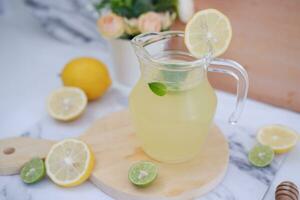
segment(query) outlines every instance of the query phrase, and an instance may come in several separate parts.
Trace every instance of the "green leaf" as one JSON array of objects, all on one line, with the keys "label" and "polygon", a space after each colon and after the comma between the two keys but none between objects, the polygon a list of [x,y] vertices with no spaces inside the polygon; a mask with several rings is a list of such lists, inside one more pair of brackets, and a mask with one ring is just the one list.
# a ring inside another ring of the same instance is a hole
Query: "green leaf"
[{"label": "green leaf", "polygon": [[113,7],[112,10],[114,13],[120,16],[128,18],[132,18],[133,15],[132,14],[131,10],[129,8],[125,7]]},{"label": "green leaf", "polygon": [[123,17],[130,18],[136,18],[140,16],[142,14],[151,11],[161,12],[170,11],[176,11],[177,9],[177,1],[179,0],[101,0],[99,3],[95,4],[95,8],[99,11],[107,7],[111,9],[114,13]]},{"label": "green leaf", "polygon": [[151,1],[152,0],[135,0],[132,8],[133,13],[133,17],[137,17],[144,13],[151,11],[152,11],[154,10],[154,6]]},{"label": "green leaf", "polygon": [[177,12],[177,10],[178,0],[156,0],[155,5],[155,11],[160,12],[168,11],[172,11]]},{"label": "green leaf", "polygon": [[132,5],[132,0],[125,0],[125,4],[127,7],[131,7]]},{"label": "green leaf", "polygon": [[110,0],[104,0],[100,1],[99,3],[97,3],[94,5],[97,10],[100,10],[107,6],[109,6]]},{"label": "green leaf", "polygon": [[132,1],[124,0],[111,0],[110,3],[111,10],[116,14],[124,17],[131,18],[133,16],[132,13]]},{"label": "green leaf", "polygon": [[148,83],[148,85],[152,92],[159,96],[163,96],[167,94],[167,89],[166,85],[162,84],[164,83],[156,82],[151,82],[153,83]]}]

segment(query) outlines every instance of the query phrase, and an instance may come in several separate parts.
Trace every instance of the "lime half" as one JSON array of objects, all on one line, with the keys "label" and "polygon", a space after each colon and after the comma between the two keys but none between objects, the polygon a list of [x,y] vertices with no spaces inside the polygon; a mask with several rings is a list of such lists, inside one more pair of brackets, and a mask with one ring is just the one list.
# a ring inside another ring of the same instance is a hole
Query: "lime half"
[{"label": "lime half", "polygon": [[20,174],[22,181],[28,184],[32,184],[37,182],[41,180],[45,175],[46,170],[45,169],[45,165],[43,160],[39,158],[33,158],[33,159],[26,163],[25,164],[21,170]]},{"label": "lime half", "polygon": [[269,165],[272,161],[274,157],[274,152],[271,147],[263,145],[257,145],[249,152],[248,156],[249,162],[253,165],[257,167],[265,167]]},{"label": "lime half", "polygon": [[157,176],[158,170],[157,166],[153,163],[149,161],[141,161],[132,165],[132,166],[129,171],[128,177],[129,179],[134,185],[142,187],[148,186],[150,184],[155,180]]}]

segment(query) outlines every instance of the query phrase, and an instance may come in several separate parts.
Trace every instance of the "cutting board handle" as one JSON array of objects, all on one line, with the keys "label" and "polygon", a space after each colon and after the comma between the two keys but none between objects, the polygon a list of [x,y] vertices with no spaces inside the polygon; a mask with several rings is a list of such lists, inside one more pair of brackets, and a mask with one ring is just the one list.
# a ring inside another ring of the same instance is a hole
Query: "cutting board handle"
[{"label": "cutting board handle", "polygon": [[0,175],[10,175],[19,173],[21,168],[26,162],[35,157],[45,158],[52,145],[54,141],[24,137],[15,137],[13,138],[9,138],[0,140]]}]

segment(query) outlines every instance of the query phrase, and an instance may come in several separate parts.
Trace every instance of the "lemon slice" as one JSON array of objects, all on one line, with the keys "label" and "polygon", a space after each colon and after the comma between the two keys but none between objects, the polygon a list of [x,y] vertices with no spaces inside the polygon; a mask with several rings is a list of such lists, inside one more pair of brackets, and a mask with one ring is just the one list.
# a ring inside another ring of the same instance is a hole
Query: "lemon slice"
[{"label": "lemon slice", "polygon": [[230,22],[228,18],[223,14],[219,11],[215,9],[207,9],[197,12],[191,19],[186,26],[185,31],[185,44],[188,49],[193,56],[200,58],[211,53],[214,58],[224,53],[227,49],[230,43],[232,36],[232,30]]},{"label": "lemon slice", "polygon": [[67,139],[53,145],[48,154],[45,161],[47,175],[49,176],[52,181],[58,185],[66,187],[70,187],[78,185],[82,183],[89,178],[93,169],[94,165],[94,156],[91,150],[88,145],[83,142],[79,140],[73,139]]},{"label": "lemon slice", "polygon": [[58,120],[67,121],[72,120],[76,118],[82,114],[86,107],[87,103],[87,98],[85,94],[81,89],[74,87],[63,87],[61,88],[56,90],[51,93],[48,99],[47,105],[48,113],[54,118]]},{"label": "lemon slice", "polygon": [[290,129],[287,127],[280,125],[270,125],[263,127],[258,131],[257,136],[257,140],[263,145],[267,145],[271,147],[274,151],[276,153],[283,153],[287,152],[293,148],[296,144],[298,140],[298,134],[294,131]]}]

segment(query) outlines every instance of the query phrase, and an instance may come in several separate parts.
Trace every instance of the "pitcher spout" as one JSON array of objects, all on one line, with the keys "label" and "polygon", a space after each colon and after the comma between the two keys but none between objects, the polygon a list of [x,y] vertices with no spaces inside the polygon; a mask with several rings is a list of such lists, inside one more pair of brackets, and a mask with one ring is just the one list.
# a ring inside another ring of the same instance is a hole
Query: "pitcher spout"
[{"label": "pitcher spout", "polygon": [[[166,50],[164,48],[174,42],[179,42],[177,41],[172,41],[172,39],[177,38],[183,38],[184,36],[184,32],[180,31],[166,31],[164,32],[153,32],[145,33],[135,36],[131,41],[132,46],[136,53],[138,57],[143,56],[147,57],[148,59],[152,59],[154,55],[150,52],[155,43],[155,45],[156,49],[161,47],[160,51],[162,52]],[[183,45],[178,45],[181,46]]]},{"label": "pitcher spout", "polygon": [[131,41],[133,46],[136,47],[136,46],[143,47],[153,38],[158,36],[162,33],[155,32],[152,32],[148,33],[140,34],[134,37]]},{"label": "pitcher spout", "polygon": [[147,46],[147,44],[154,42],[155,38],[159,38],[157,37],[162,33],[155,32],[152,32],[148,33],[140,34],[134,37],[131,41],[132,46],[137,56],[142,55],[146,56],[147,54],[147,50],[146,52],[145,46]]}]

